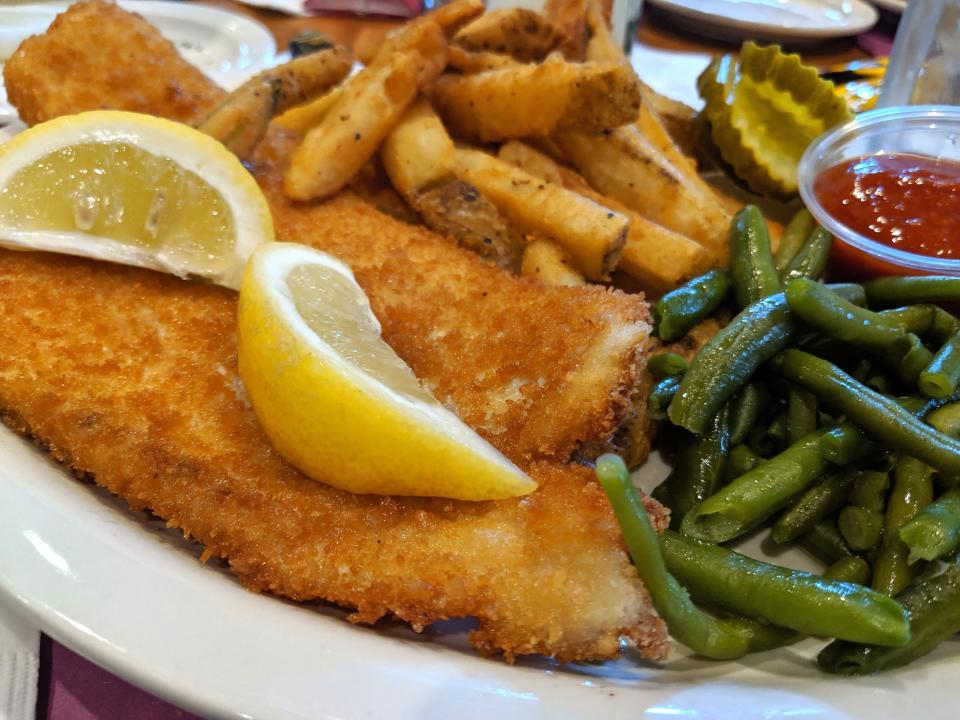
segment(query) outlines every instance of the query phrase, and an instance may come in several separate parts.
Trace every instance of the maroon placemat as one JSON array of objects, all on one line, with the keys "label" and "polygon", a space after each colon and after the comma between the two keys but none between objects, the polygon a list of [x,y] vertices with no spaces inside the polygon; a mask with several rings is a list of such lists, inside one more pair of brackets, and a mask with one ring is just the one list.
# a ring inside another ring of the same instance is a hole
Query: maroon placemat
[{"label": "maroon placemat", "polygon": [[140,689],[102,669],[44,635],[41,639],[37,720],[200,720],[197,716],[180,709]]}]

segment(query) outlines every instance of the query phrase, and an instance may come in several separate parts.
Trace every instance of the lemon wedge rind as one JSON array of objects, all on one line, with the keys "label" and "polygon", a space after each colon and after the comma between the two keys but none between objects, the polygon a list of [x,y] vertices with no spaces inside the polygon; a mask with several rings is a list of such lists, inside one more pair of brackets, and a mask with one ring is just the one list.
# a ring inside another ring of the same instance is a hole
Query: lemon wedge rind
[{"label": "lemon wedge rind", "polygon": [[[297,268],[320,266],[349,288],[350,312],[364,317],[370,333],[359,342],[381,342],[380,327],[363,292],[347,266],[327,254],[296,244],[274,243],[254,251],[242,283],[238,319],[239,361],[241,378],[261,425],[279,454],[312,478],[350,492],[389,495],[437,496],[466,500],[494,500],[526,494],[535,490],[537,484],[418,385],[409,368],[396,358],[413,385],[402,379],[385,382],[337,352],[308,323],[300,313],[288,279]],[[413,390],[396,390],[397,383]]]},{"label": "lemon wedge rind", "polygon": [[[17,173],[61,150],[91,144],[114,145],[122,143],[159,158],[169,159],[173,165],[196,176],[217,193],[231,213],[234,233],[230,243],[216,249],[225,255],[213,268],[198,267],[174,247],[144,247],[72,228],[52,229],[32,229],[7,220],[0,222],[0,245],[11,249],[50,251],[127,264],[171,273],[182,277],[197,276],[235,289],[239,286],[246,260],[256,246],[275,237],[269,207],[255,180],[236,157],[218,141],[186,125],[157,117],[124,111],[90,111],[75,115],[63,116],[31,127],[0,146],[0,193],[4,192]],[[65,182],[63,193],[70,192],[69,182]]]}]

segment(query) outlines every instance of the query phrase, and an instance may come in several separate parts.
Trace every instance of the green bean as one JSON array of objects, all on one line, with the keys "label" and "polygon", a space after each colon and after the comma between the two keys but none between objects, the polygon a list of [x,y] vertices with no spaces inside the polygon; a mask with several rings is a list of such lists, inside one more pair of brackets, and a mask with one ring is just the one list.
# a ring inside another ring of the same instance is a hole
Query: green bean
[{"label": "green bean", "polygon": [[909,640],[907,617],[901,606],[891,599],[858,585],[825,579],[819,575],[792,570],[756,560],[715,545],[699,542],[667,530],[660,539],[667,568],[695,597],[707,603],[741,615],[758,619],[807,634],[888,645],[902,645]]},{"label": "green bean", "polygon": [[934,356],[923,344],[918,336],[906,336],[904,340],[892,347],[885,355],[885,360],[889,365],[897,370],[898,374],[903,381],[911,385],[915,385],[921,373],[932,363]]},{"label": "green bean", "polygon": [[865,551],[875,547],[881,540],[884,527],[884,518],[881,512],[851,505],[841,509],[837,519],[838,530],[850,548],[855,551]]},{"label": "green bean", "polygon": [[664,620],[673,638],[700,654],[715,659],[729,659],[739,657],[751,650],[751,637],[742,627],[710,616],[697,608],[686,591],[667,570],[660,544],[639,496],[621,459],[614,455],[604,455],[597,459],[596,471],[598,479],[607,496],[618,522],[632,560],[657,612]]},{"label": "green bean", "polygon": [[654,379],[659,380],[669,377],[683,375],[687,370],[689,366],[686,360],[681,356],[674,353],[661,353],[650,358],[647,363],[647,370]]},{"label": "green bean", "polygon": [[771,530],[771,538],[778,544],[789,542],[812,529],[815,524],[824,518],[840,510],[847,501],[857,473],[849,470],[840,470],[825,475],[799,497],[787,511],[776,521]]},{"label": "green bean", "polygon": [[884,352],[910,336],[898,324],[876,313],[848,302],[819,283],[805,278],[797,278],[787,283],[785,295],[791,310],[807,324],[830,337],[875,352]]},{"label": "green bean", "polygon": [[[934,410],[927,418],[928,424],[946,435],[956,438],[960,437],[960,402],[952,402]],[[937,484],[942,487],[952,488],[960,485],[960,475],[939,472],[936,477]]]},{"label": "green bean", "polygon": [[934,356],[929,365],[919,374],[918,387],[927,396],[937,399],[945,399],[955,392],[960,381],[960,332],[951,336]]},{"label": "green bean", "polygon": [[933,427],[943,433],[952,437],[956,437],[960,436],[960,402],[954,402],[932,410],[927,418],[927,422]]},{"label": "green bean", "polygon": [[821,441],[826,429],[809,434],[778,455],[738,478],[690,510],[681,522],[681,532],[686,536],[710,542],[725,542],[737,537],[755,527],[787,504],[791,499],[803,491],[826,470],[828,464],[822,453]]},{"label": "green bean", "polygon": [[871,373],[862,380],[867,387],[882,394],[891,394],[895,383],[894,379],[884,373]]},{"label": "green bean", "polygon": [[759,465],[767,461],[747,446],[742,444],[734,447],[729,452],[726,466],[727,476],[730,481],[748,472]]},{"label": "green bean", "polygon": [[868,301],[871,306],[881,306],[910,305],[920,303],[934,303],[960,300],[960,277],[944,276],[916,276],[914,277],[884,277],[871,280],[864,285]]},{"label": "green bean", "polygon": [[813,526],[809,531],[798,538],[797,543],[800,548],[825,564],[829,565],[853,554],[851,550],[837,530],[833,523],[827,520],[822,520]]},{"label": "green bean", "polygon": [[849,556],[838,560],[834,563],[830,565],[824,573],[824,577],[835,580],[866,585],[869,581],[871,574],[871,570],[869,564],[862,558],[855,556]]},{"label": "green bean", "polygon": [[825,458],[836,465],[846,465],[864,458],[877,451],[878,447],[864,432],[851,423],[845,422],[833,428],[824,438],[822,443]]},{"label": "green bean", "polygon": [[826,268],[832,245],[832,235],[823,228],[818,226],[811,233],[805,244],[790,262],[785,271],[781,272],[781,277],[784,284],[796,278],[808,278],[816,280],[822,276]]},{"label": "green bean", "polygon": [[729,293],[731,285],[729,272],[725,270],[715,269],[689,281],[685,284],[661,297],[652,308],[655,332],[664,342],[671,342],[685,335],[689,329],[710,315],[726,298]]},{"label": "green bean", "polygon": [[783,450],[788,445],[788,414],[786,409],[776,414],[766,426],[757,425],[750,434],[749,442],[752,449],[765,458],[775,455]]},{"label": "green bean", "polygon": [[667,418],[668,409],[677,392],[681,385],[681,378],[678,376],[668,376],[654,385],[649,394],[647,400],[647,414],[652,418],[658,420],[662,420]]},{"label": "green bean", "polygon": [[791,388],[788,395],[787,438],[790,443],[796,442],[801,438],[817,429],[818,423],[818,405],[816,397],[812,394],[798,388]]},{"label": "green bean", "polygon": [[743,635],[747,648],[747,652],[761,652],[785,646],[802,639],[802,635],[791,630],[779,627],[762,622],[731,614],[727,614],[723,619],[726,624]]},{"label": "green bean", "polygon": [[857,475],[850,493],[849,501],[851,505],[879,513],[885,511],[887,494],[890,487],[890,472],[876,471],[862,471]]},{"label": "green bean", "polygon": [[[669,416],[672,422],[696,434],[702,433],[708,421],[720,407],[742,388],[758,368],[789,345],[794,338],[796,327],[783,294],[779,293],[757,302],[745,309],[715,335],[700,351],[693,360],[669,409]],[[854,303],[862,299],[862,288],[858,285],[835,285],[830,288]]]},{"label": "green bean", "polygon": [[896,597],[909,615],[909,642],[897,648],[886,648],[866,644],[837,641],[830,644],[819,653],[817,660],[819,667],[828,672],[846,675],[861,675],[875,673],[904,665],[930,652],[941,642],[951,637],[960,630],[960,569],[951,564],[942,574],[911,587]]},{"label": "green bean", "polygon": [[842,509],[838,517],[838,527],[841,534],[852,549],[858,551],[868,550],[877,546],[882,537],[884,521],[883,512],[886,505],[886,497],[890,482],[889,472],[863,471],[857,475],[850,492],[850,506]]},{"label": "green bean", "polygon": [[921,421],[894,400],[871,390],[855,380],[834,365],[801,351],[790,349],[783,352],[777,365],[778,371],[785,377],[817,395],[820,400],[844,413],[847,419],[875,438],[904,453],[916,457],[939,470],[954,474],[960,473],[960,441],[938,432]]},{"label": "green bean", "polygon": [[804,208],[795,213],[785,228],[780,240],[777,250],[774,254],[774,261],[776,269],[782,276],[790,262],[805,244],[815,225],[813,217],[807,209]]},{"label": "green bean", "polygon": [[932,502],[932,471],[924,462],[909,456],[901,456],[894,469],[894,483],[888,499],[884,525],[882,546],[873,564],[874,568],[872,586],[875,590],[893,596],[909,585],[917,571],[908,564],[909,550],[899,535],[900,528],[916,516],[918,512]]},{"label": "green bean", "polygon": [[960,547],[960,490],[950,490],[942,495],[935,501],[921,510],[917,515],[902,526],[899,531],[899,537],[909,550],[908,563],[912,564],[920,560],[931,561],[949,554]]},{"label": "green bean", "polygon": [[878,314],[889,321],[896,322],[904,331],[922,336],[926,336],[931,330],[934,324],[935,305],[923,304],[925,305],[913,305],[880,311]]},{"label": "green bean", "polygon": [[759,209],[753,205],[747,205],[734,216],[730,231],[731,278],[736,300],[741,309],[757,301],[781,291],[781,283],[772,256],[767,225]]},{"label": "green bean", "polygon": [[769,403],[769,394],[764,385],[757,382],[749,382],[731,401],[731,405],[730,441],[731,445],[738,445],[744,441]]},{"label": "green bean", "polygon": [[679,454],[675,467],[667,481],[670,493],[671,524],[677,527],[690,509],[717,491],[722,484],[729,446],[730,432],[730,412],[729,405],[725,405],[712,420],[707,432],[701,438],[694,438],[692,446]]}]

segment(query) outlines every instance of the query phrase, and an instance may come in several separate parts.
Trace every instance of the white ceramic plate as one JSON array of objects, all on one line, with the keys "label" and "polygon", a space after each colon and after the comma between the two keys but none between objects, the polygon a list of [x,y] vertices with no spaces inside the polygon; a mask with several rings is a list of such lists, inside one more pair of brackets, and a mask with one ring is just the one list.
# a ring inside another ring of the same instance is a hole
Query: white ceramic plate
[{"label": "white ceramic plate", "polygon": [[653,5],[679,16],[676,24],[680,27],[711,36],[729,39],[733,38],[801,41],[850,36],[867,30],[875,24],[878,18],[876,9],[862,0],[647,0]]},{"label": "white ceramic plate", "polygon": [[[820,720],[917,716],[930,720],[953,717],[953,683],[960,666],[959,643],[949,642],[927,658],[895,673],[860,680],[819,675],[811,661],[820,643],[812,641],[726,663],[699,662],[677,651],[662,669],[628,656],[614,664],[558,666],[543,660],[524,660],[514,666],[472,655],[456,623],[417,636],[398,625],[382,624],[375,629],[349,625],[341,611],[319,604],[296,604],[244,591],[218,564],[200,565],[198,549],[145,513],[134,513],[101,489],[74,479],[26,441],[0,429],[0,597],[62,643],[126,679],[203,716],[281,720],[313,718],[422,720],[428,718],[568,719],[600,716],[606,720],[673,717],[743,720],[805,717]],[[663,472],[656,463],[645,472],[648,479]],[[751,553],[765,550],[752,541]]]},{"label": "white ceramic plate", "polygon": [[[144,16],[175,44],[183,56],[222,86],[230,90],[255,72],[273,64],[276,52],[273,36],[263,25],[247,17],[216,8],[193,3],[158,0],[121,0],[119,4]],[[44,32],[56,15],[66,9],[68,3],[45,3],[7,6],[0,4],[0,66],[26,37]],[[0,82],[0,125],[16,116],[7,102]]]},{"label": "white ceramic plate", "polygon": [[873,4],[882,9],[888,11],[897,15],[901,15],[906,10],[907,4],[907,0],[872,0]]}]

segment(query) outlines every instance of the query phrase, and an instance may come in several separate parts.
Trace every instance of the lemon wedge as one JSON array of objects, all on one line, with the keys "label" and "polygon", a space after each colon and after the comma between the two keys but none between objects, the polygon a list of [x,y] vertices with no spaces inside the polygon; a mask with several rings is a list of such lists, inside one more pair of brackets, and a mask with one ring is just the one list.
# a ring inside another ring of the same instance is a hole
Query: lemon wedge
[{"label": "lemon wedge", "polygon": [[181,276],[198,276],[229,287],[238,288],[247,258],[258,244],[274,239],[270,210],[259,187],[240,161],[219,142],[183,124],[140,114],[120,111],[94,111],[62,117],[31,127],[0,147],[0,245],[13,249],[53,251],[165,271]]},{"label": "lemon wedge", "polygon": [[537,484],[442,405],[420,384],[412,371],[382,339],[379,324],[364,293],[346,265],[331,256],[298,244],[272,243],[258,248],[252,255],[241,286],[238,320],[239,368],[251,404],[265,432],[281,456],[315,479],[353,493],[450,497],[465,500],[492,500],[528,494]]}]

